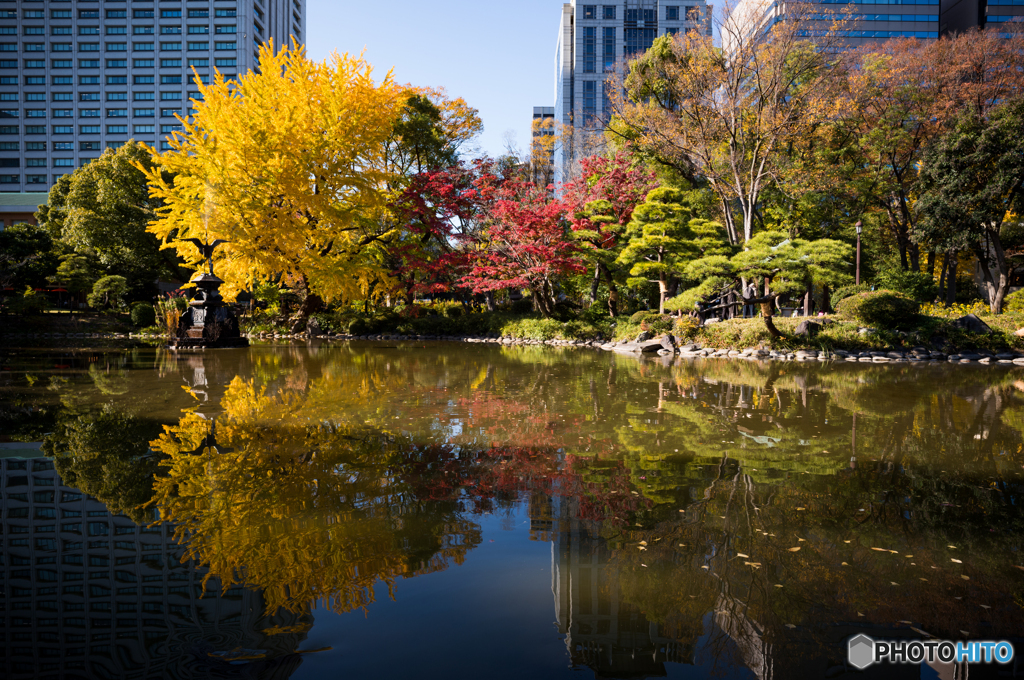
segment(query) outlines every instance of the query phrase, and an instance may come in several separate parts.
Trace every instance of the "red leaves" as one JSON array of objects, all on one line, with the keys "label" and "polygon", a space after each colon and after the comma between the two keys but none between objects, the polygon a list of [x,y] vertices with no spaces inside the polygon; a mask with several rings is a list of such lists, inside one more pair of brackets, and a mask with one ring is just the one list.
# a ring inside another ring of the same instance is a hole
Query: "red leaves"
[{"label": "red leaves", "polygon": [[[647,193],[658,186],[654,174],[640,167],[634,167],[629,153],[621,152],[612,159],[595,155],[581,161],[582,171],[580,177],[563,187],[563,199],[573,230],[587,230],[602,231],[605,225],[593,223],[586,214],[586,206],[595,200],[607,200],[611,205],[610,216],[614,218],[616,227],[624,227],[631,219],[634,208],[645,200]],[[611,241],[608,246],[613,245],[614,238],[610,235]]]},{"label": "red leaves", "polygon": [[583,270],[575,244],[568,237],[564,205],[531,183],[513,180],[506,183],[494,193],[495,200],[488,212],[489,222],[485,233],[474,244],[475,250],[469,254],[470,272],[462,277],[462,283],[477,293],[525,286],[536,291],[553,277]]}]

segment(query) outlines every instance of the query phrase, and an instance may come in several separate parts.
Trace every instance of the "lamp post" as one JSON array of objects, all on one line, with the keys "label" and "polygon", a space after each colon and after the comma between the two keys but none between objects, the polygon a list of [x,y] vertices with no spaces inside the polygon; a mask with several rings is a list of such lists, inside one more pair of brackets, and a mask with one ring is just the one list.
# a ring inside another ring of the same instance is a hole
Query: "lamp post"
[{"label": "lamp post", "polygon": [[860,285],[861,254],[861,236],[863,228],[862,222],[859,221],[855,224],[855,228],[857,236],[856,257],[856,279],[855,281],[856,285]]}]

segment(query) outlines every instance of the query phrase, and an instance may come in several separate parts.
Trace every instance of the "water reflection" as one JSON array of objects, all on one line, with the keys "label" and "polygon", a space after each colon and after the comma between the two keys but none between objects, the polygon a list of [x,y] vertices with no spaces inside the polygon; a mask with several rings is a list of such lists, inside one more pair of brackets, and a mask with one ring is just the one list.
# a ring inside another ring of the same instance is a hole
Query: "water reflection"
[{"label": "water reflection", "polygon": [[[526,516],[532,540],[552,542],[551,578],[557,624],[571,665],[591,668],[600,677],[660,677],[678,663],[741,677],[843,676],[842,640],[857,631],[892,636],[989,639],[1019,635],[1024,628],[1021,557],[1024,373],[986,368],[638,361],[630,357],[528,348],[364,347],[281,348],[199,355],[126,355],[109,370],[83,362],[45,390],[10,381],[4,390],[50,415],[55,425],[47,448],[81,488],[119,510],[160,513],[158,531],[173,532],[212,590],[258,594],[262,614],[308,618],[316,606],[373,616],[376,598],[386,592],[402,603],[402,579],[458,568],[480,550],[482,515]],[[115,374],[124,392],[95,378]]]}]

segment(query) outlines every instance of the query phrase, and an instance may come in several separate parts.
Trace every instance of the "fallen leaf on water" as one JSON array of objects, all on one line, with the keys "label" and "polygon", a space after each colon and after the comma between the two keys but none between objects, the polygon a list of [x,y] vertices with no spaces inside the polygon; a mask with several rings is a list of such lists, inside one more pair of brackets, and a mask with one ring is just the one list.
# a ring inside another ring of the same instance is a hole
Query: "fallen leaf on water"
[{"label": "fallen leaf on water", "polygon": [[849,544],[853,541],[850,540],[845,540],[844,543]]},{"label": "fallen leaf on water", "polygon": [[961,575],[961,578],[964,580],[970,580],[970,577],[965,575]]},{"label": "fallen leaf on water", "polygon": [[787,550],[790,552],[796,552],[802,549],[798,546],[796,547],[794,547]]},{"label": "fallen leaf on water", "polygon": [[793,624],[785,624],[787,628],[791,629],[795,629],[797,627]]},{"label": "fallen leaf on water", "polygon": [[647,544],[647,542],[645,541],[640,541],[639,544],[641,546],[646,546]]},{"label": "fallen leaf on water", "polygon": [[647,567],[647,565],[642,563],[641,564],[642,567]]},{"label": "fallen leaf on water", "polygon": [[884,552],[888,552],[888,549],[880,548],[876,547],[872,547],[871,550],[875,551]]},{"label": "fallen leaf on water", "polygon": [[702,566],[701,568],[706,570],[710,568],[709,567],[705,565],[706,566]]},{"label": "fallen leaf on water", "polygon": [[895,554],[899,554],[898,551],[893,550],[889,550],[890,553]]},{"label": "fallen leaf on water", "polygon": [[638,546],[638,549],[642,551],[648,550],[647,549],[647,548],[643,546]]},{"label": "fallen leaf on water", "polygon": [[1017,565],[1013,565],[1014,567],[1023,571],[1024,571],[1024,566]]},{"label": "fallen leaf on water", "polygon": [[946,546],[951,549],[956,549],[956,546],[950,545]]},{"label": "fallen leaf on water", "polygon": [[897,623],[908,625],[912,625],[913,622],[911,621],[905,620],[901,620]]},{"label": "fallen leaf on water", "polygon": [[967,631],[961,630],[960,633],[961,633],[965,636],[970,636],[970,633]]},{"label": "fallen leaf on water", "polygon": [[859,612],[857,613],[858,617],[865,617],[865,615]]},{"label": "fallen leaf on water", "polygon": [[685,544],[681,543],[680,542],[679,547],[685,547]]},{"label": "fallen leaf on water", "polygon": [[741,553],[737,553],[737,555],[736,556],[740,558],[749,558],[749,555],[748,555]]},{"label": "fallen leaf on water", "polygon": [[807,509],[803,507],[799,507],[795,509],[798,511],[803,511]]},{"label": "fallen leaf on water", "polygon": [[761,567],[761,563],[747,562],[745,560],[744,565],[749,566],[750,566],[756,569]]},{"label": "fallen leaf on water", "polygon": [[806,542],[806,539],[800,538],[799,537],[797,538],[798,542]]},{"label": "fallen leaf on water", "polygon": [[848,566],[850,565],[846,562],[842,562],[842,566]]},{"label": "fallen leaf on water", "polygon": [[987,605],[978,605],[982,608],[987,610],[992,608],[991,607]]},{"label": "fallen leaf on water", "polygon": [[785,587],[781,584],[775,584],[774,587],[778,588],[782,588]]},{"label": "fallen leaf on water", "polygon": [[679,509],[678,512],[685,512],[685,509]]},{"label": "fallen leaf on water", "polygon": [[906,555],[905,557],[909,559],[909,558],[913,558],[913,555]]},{"label": "fallen leaf on water", "polygon": [[917,566],[915,562],[914,564],[912,561],[911,566]]},{"label": "fallen leaf on water", "polygon": [[962,564],[962,561],[957,559],[952,559],[951,557],[951,562],[959,564]]},{"label": "fallen leaf on water", "polygon": [[898,586],[901,585],[895,582],[891,582],[891,585],[896,586]]},{"label": "fallen leaf on water", "polygon": [[927,579],[926,579],[922,577],[922,578],[918,579],[924,582],[927,582]]}]

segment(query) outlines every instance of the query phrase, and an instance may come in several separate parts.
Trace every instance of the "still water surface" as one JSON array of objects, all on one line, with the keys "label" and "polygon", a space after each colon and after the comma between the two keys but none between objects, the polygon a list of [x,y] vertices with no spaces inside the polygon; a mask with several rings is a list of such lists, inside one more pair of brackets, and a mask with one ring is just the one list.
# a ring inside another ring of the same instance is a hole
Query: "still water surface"
[{"label": "still water surface", "polygon": [[[1024,496],[1024,370],[983,367],[645,360],[585,350],[422,343],[274,346],[180,355],[153,348],[56,350],[11,348],[0,351],[0,424],[3,524],[0,676],[14,678],[623,678],[1012,677],[1014,668],[875,667],[861,674],[846,666],[844,640],[861,631],[878,638],[1014,639],[1024,653]],[[35,458],[16,442],[44,442]]]}]

